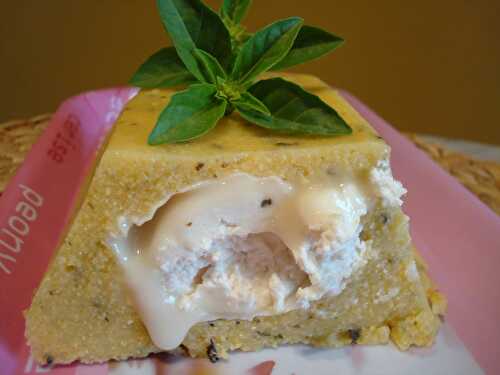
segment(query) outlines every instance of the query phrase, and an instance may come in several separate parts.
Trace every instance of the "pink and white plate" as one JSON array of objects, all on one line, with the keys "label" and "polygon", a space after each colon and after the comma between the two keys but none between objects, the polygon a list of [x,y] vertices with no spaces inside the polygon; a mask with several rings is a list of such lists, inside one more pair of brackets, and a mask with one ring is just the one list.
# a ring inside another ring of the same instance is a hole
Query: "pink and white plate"
[{"label": "pink and white plate", "polygon": [[[213,365],[221,374],[371,374],[500,374],[500,218],[409,141],[352,95],[343,91],[344,97],[372,124],[392,147],[392,165],[395,175],[409,190],[404,208],[411,219],[412,235],[417,247],[429,265],[431,275],[449,300],[449,310],[435,345],[428,349],[413,349],[403,354],[391,346],[351,347],[340,349],[316,349],[304,346],[289,346],[252,353],[233,353],[229,360]],[[0,375],[45,373],[66,375],[107,374],[186,374],[189,368],[200,365],[200,361],[161,356],[95,366],[77,365],[40,368],[34,363],[24,337],[24,323],[23,312],[30,304],[32,296],[62,235],[63,229],[70,218],[81,186],[90,170],[98,149],[124,105],[138,92],[135,88],[119,88],[86,93],[65,101],[53,117],[49,126],[32,149],[0,199]]]}]

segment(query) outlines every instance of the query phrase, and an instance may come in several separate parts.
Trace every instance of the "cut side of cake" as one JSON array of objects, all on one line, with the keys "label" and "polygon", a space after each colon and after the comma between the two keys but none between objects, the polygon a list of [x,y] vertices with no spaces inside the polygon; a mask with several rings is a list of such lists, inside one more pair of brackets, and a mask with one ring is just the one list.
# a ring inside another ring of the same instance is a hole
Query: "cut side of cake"
[{"label": "cut side of cake", "polygon": [[224,358],[233,350],[253,351],[285,344],[301,343],[321,347],[336,347],[352,344],[380,344],[392,341],[403,351],[412,345],[429,346],[435,338],[446,303],[427,278],[424,266],[415,254],[409,234],[409,223],[401,208],[404,187],[392,177],[389,162],[390,147],[339,94],[315,77],[289,74],[282,77],[300,85],[336,109],[353,130],[351,135],[332,137],[308,136],[288,136],[251,126],[236,113],[224,118],[213,132],[189,143],[149,146],[146,140],[159,114],[175,92],[171,90],[142,90],[125,108],[116,125],[81,206],[62,245],[56,253],[26,315],[26,336],[38,363],[69,363],[77,360],[87,363],[146,356],[151,353],[181,349],[192,357]]}]

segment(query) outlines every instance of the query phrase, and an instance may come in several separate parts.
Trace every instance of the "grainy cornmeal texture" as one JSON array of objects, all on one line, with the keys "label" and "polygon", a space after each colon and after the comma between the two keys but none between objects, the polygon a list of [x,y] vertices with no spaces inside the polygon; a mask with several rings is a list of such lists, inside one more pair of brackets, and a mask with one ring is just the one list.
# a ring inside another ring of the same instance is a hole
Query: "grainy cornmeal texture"
[{"label": "grainy cornmeal texture", "polygon": [[[118,232],[117,217],[144,217],[169,193],[176,192],[199,181],[218,178],[242,171],[257,176],[278,176],[284,179],[306,182],[326,173],[346,170],[358,175],[366,174],[382,159],[388,158],[390,148],[355,111],[336,92],[314,77],[297,75],[284,76],[302,85],[335,108],[353,129],[353,135],[336,137],[301,137],[283,136],[246,124],[236,113],[222,120],[215,130],[200,139],[186,144],[149,146],[146,141],[159,113],[175,91],[165,90],[143,91],[127,105],[118,121],[81,206],[65,239],[54,257],[26,315],[26,334],[36,360],[41,363],[95,362],[144,356],[159,350],[151,341],[126,288],[120,267],[105,242],[110,233]],[[336,347],[353,343],[360,344],[387,343],[391,338],[399,348],[406,349],[411,345],[431,345],[440,324],[438,316],[444,312],[445,300],[432,286],[419,263],[417,272],[408,229],[408,220],[399,209],[384,209],[380,204],[364,218],[363,239],[370,240],[367,263],[353,275],[340,295],[323,299],[313,304],[310,310],[293,311],[282,315],[256,318],[252,321],[217,321],[197,324],[189,332],[182,345],[185,352],[194,357],[224,358],[230,350],[252,350],[289,343],[305,343],[315,346]]]}]

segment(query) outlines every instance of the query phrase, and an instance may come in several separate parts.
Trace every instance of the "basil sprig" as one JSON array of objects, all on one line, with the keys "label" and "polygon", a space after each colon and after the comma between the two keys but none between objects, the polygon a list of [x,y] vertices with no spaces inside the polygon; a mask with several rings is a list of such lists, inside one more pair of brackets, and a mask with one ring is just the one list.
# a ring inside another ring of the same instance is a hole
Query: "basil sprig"
[{"label": "basil sprig", "polygon": [[179,57],[175,48],[173,47],[168,47],[160,50],[147,59],[145,63],[141,66],[131,79],[130,83],[143,88],[155,88],[168,87],[196,82],[196,79],[191,72],[187,69],[182,61]]},{"label": "basil sprig", "polygon": [[187,141],[198,137],[210,131],[223,116],[225,112],[227,104],[225,100],[216,97],[217,89],[215,85],[205,84],[193,84],[186,90],[178,93],[173,96],[170,103],[162,112],[154,129],[149,137],[149,143],[153,145],[165,143],[172,143],[182,141]]},{"label": "basil sprig", "polygon": [[248,90],[253,99],[268,109],[268,114],[259,109],[236,105],[240,113],[245,119],[262,127],[289,134],[307,134],[327,136],[341,134],[349,134],[351,130],[334,109],[329,106],[318,97],[309,93],[298,85],[280,78],[275,78],[259,81]]},{"label": "basil sprig", "polygon": [[238,24],[241,22],[247,13],[252,2],[251,0],[234,0],[230,1],[224,1],[220,12],[223,17],[228,19],[232,21],[233,23]]},{"label": "basil sprig", "polygon": [[164,88],[179,85],[190,85],[186,90],[176,93],[160,115],[148,141],[150,145],[183,142],[200,137],[213,129],[221,118],[235,110],[244,118],[255,125],[286,134],[304,134],[328,136],[350,134],[352,130],[337,112],[317,96],[307,92],[300,86],[281,78],[257,81],[258,76],[265,71],[288,68],[320,57],[334,50],[343,43],[342,39],[321,29],[304,25],[302,18],[294,17],[275,22],[251,35],[240,23],[246,15],[252,0],[225,0],[218,14],[199,0],[157,0],[160,17],[175,46],[163,48],[148,59],[133,76],[129,83],[142,88]]},{"label": "basil sprig", "polygon": [[295,17],[275,22],[254,34],[252,37],[245,42],[239,51],[235,61],[231,76],[234,81],[244,86],[250,86],[258,75],[268,70],[280,61],[287,55],[291,48],[303,23],[303,19]]}]

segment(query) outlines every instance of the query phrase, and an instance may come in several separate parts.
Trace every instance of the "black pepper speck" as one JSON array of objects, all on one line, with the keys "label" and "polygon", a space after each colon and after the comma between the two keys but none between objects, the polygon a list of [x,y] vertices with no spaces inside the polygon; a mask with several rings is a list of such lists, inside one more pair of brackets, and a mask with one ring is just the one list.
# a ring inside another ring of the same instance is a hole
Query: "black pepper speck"
[{"label": "black pepper speck", "polygon": [[210,342],[210,343],[207,347],[207,356],[211,363],[216,363],[219,359],[216,347],[213,339],[211,337]]},{"label": "black pepper speck", "polygon": [[272,199],[268,198],[263,200],[262,201],[260,206],[263,207],[261,208],[272,205]]},{"label": "black pepper speck", "polygon": [[197,164],[195,168],[197,170],[195,171],[199,171],[204,167],[204,163],[201,163],[201,162]]},{"label": "black pepper speck", "polygon": [[278,146],[295,146],[299,144],[298,142],[291,143],[285,142],[276,142],[275,145]]},{"label": "black pepper speck", "polygon": [[50,355],[46,355],[45,358],[45,363],[46,365],[50,365],[54,362],[54,358]]},{"label": "black pepper speck", "polygon": [[387,224],[389,220],[389,218],[387,214],[384,213],[380,215],[380,217],[382,224]]},{"label": "black pepper speck", "polygon": [[350,329],[347,331],[351,340],[351,344],[357,344],[357,342],[359,339],[361,335],[361,329]]}]

